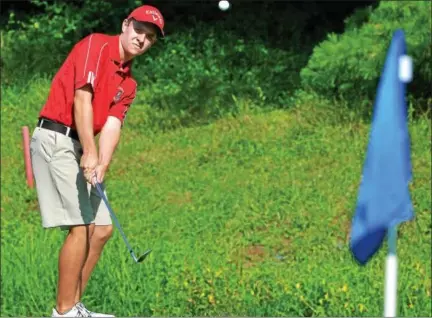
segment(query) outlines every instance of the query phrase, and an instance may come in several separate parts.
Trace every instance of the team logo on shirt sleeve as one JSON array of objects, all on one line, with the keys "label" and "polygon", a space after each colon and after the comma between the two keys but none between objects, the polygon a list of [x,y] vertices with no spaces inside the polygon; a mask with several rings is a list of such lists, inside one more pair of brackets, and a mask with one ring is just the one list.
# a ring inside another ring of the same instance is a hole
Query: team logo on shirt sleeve
[{"label": "team logo on shirt sleeve", "polygon": [[116,102],[120,101],[122,94],[123,96],[124,91],[122,87],[118,87],[116,94],[114,97],[114,103],[118,103]]}]

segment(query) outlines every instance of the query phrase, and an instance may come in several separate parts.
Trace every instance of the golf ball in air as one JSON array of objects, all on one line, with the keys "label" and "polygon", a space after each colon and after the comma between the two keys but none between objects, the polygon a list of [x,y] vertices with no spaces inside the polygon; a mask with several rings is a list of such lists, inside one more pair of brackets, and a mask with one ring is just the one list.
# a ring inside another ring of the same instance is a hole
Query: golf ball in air
[{"label": "golf ball in air", "polygon": [[219,0],[219,8],[223,11],[227,10],[228,8],[229,10],[230,5],[229,1],[225,0],[221,0],[220,2]]}]

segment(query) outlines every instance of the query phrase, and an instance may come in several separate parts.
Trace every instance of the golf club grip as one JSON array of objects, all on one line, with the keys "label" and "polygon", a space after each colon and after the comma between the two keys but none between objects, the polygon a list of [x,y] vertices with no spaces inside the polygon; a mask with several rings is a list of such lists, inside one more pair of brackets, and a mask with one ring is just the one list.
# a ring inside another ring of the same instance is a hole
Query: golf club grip
[{"label": "golf club grip", "polygon": [[105,203],[119,231],[129,250],[133,255],[134,257],[133,251],[126,238],[121,226],[114,213],[99,183],[96,182],[95,185],[98,192],[102,199]]}]

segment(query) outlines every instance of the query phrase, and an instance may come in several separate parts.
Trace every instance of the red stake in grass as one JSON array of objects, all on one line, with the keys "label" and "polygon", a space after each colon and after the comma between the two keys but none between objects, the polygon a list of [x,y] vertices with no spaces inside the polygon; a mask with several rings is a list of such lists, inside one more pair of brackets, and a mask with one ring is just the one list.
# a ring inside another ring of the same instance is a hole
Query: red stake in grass
[{"label": "red stake in grass", "polygon": [[31,163],[30,154],[30,145],[29,134],[29,130],[27,126],[24,126],[23,128],[22,126],[23,145],[24,156],[27,184],[30,188],[33,188],[33,176]]}]

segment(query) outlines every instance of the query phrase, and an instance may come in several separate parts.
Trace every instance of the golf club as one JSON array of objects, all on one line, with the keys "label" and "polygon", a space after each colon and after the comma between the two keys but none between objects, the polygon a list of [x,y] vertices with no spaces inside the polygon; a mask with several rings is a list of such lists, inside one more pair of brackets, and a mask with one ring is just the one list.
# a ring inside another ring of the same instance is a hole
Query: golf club
[{"label": "golf club", "polygon": [[110,213],[113,220],[114,220],[115,224],[120,232],[121,236],[122,235],[123,239],[127,246],[132,257],[136,263],[140,263],[141,262],[150,254],[151,250],[151,249],[147,250],[144,254],[137,258],[130,245],[112,209],[101,187],[101,183],[95,182],[95,186],[101,198],[102,198],[106,205]]}]

